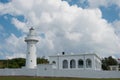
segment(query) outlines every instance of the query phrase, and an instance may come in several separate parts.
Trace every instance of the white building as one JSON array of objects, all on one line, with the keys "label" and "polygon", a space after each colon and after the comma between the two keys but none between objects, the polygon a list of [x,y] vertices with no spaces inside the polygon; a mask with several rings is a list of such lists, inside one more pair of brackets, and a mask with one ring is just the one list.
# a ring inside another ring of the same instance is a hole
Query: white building
[{"label": "white building", "polygon": [[62,55],[56,55],[48,57],[50,58],[50,63],[54,65],[54,67],[52,68],[57,69],[73,69],[88,70],[101,70],[101,59],[95,54],[81,54],[71,55],[67,55],[63,53]]},{"label": "white building", "polygon": [[109,66],[110,70],[113,71],[119,71],[119,65],[113,65]]}]

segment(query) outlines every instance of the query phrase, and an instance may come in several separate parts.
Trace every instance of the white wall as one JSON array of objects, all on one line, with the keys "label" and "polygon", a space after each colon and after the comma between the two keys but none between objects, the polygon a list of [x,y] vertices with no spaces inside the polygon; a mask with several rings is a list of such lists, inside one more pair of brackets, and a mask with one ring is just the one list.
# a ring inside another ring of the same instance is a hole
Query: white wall
[{"label": "white wall", "polygon": [[103,71],[89,70],[74,70],[68,69],[70,70],[66,69],[68,70],[62,70],[52,69],[52,65],[41,65],[43,66],[39,66],[39,68],[35,69],[24,69],[26,68],[22,69],[0,69],[0,76],[45,76],[49,77],[47,76],[52,77],[73,77],[88,78],[120,78],[120,71]]},{"label": "white wall", "polygon": [[8,75],[13,76],[34,76],[36,73],[36,69],[0,69],[0,76],[10,76]]}]

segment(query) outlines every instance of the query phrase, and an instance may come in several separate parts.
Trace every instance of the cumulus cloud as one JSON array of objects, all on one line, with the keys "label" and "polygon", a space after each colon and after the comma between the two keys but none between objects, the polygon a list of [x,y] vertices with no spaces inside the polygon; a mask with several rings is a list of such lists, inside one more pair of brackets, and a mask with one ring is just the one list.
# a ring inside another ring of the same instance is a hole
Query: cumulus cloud
[{"label": "cumulus cloud", "polygon": [[114,26],[115,32],[117,35],[118,36],[120,37],[120,21],[118,20],[117,20],[112,23],[113,28]]},{"label": "cumulus cloud", "polygon": [[15,18],[12,19],[12,24],[14,24],[18,30],[21,30],[23,32],[28,32],[29,28],[27,26],[25,22],[22,22]]},{"label": "cumulus cloud", "polygon": [[21,15],[23,13],[21,11],[16,9],[13,5],[14,4],[8,3],[6,4],[0,3],[0,15],[6,14],[10,14],[15,16],[17,14]]},{"label": "cumulus cloud", "polygon": [[[102,6],[104,7],[108,7],[112,5],[117,5],[119,8],[120,6],[119,2],[120,4],[120,0],[75,0],[77,1],[71,0],[63,0],[68,2],[71,3],[76,3],[78,5],[82,6],[86,8],[98,8]],[[87,4],[87,5],[86,6],[86,4]]]},{"label": "cumulus cloud", "polygon": [[119,8],[120,6],[119,2],[120,4],[120,0],[115,1],[117,0],[88,0],[89,4],[89,6],[93,8],[94,7],[98,7],[103,6],[107,7],[113,5],[117,5]]},{"label": "cumulus cloud", "polygon": [[[29,0],[11,0],[13,1],[8,4],[2,5],[2,7],[10,4],[14,9],[10,11],[6,8],[5,12],[10,14],[14,13],[16,15],[24,15],[24,16],[28,21],[29,25],[33,25],[36,30],[38,34],[39,35],[42,33],[43,35],[44,33],[44,38],[41,36],[39,36],[39,43],[38,43],[37,47],[38,51],[37,52],[39,56],[43,56],[45,55],[47,56],[53,54],[59,53],[63,51],[67,52],[68,53],[75,53],[79,54],[84,53],[89,53],[94,52],[100,55],[104,56],[109,55],[113,55],[118,52],[120,51],[119,39],[118,38],[116,34],[115,34],[111,24],[110,24],[104,19],[102,19],[102,14],[99,8],[89,9],[83,9],[79,7],[75,6],[70,6],[67,2],[58,0],[35,0],[37,1]],[[10,51],[15,54],[19,53],[17,54],[25,53],[24,50],[26,44],[25,44],[24,40],[24,36],[18,37],[18,38],[13,34],[12,33],[10,37],[6,39],[6,48],[8,51],[9,52]],[[22,32],[26,32],[27,28],[26,27],[27,23],[23,22],[21,22],[15,18],[14,19],[13,17],[12,22],[16,27],[18,29],[22,31]],[[3,11],[4,13],[4,11],[5,10],[1,9],[0,12]],[[100,3],[104,5],[103,1],[102,3],[101,1]],[[91,0],[91,3],[95,3],[93,2]]]},{"label": "cumulus cloud", "polygon": [[10,58],[14,57],[12,58],[19,57],[25,57],[25,54],[26,50],[25,48],[26,46],[24,41],[24,37],[26,36],[22,36],[18,38],[19,37],[17,37],[13,34],[12,34],[7,38],[5,40],[5,44],[1,47],[5,49],[3,50],[6,50],[8,53],[5,54],[8,59],[8,57]]}]

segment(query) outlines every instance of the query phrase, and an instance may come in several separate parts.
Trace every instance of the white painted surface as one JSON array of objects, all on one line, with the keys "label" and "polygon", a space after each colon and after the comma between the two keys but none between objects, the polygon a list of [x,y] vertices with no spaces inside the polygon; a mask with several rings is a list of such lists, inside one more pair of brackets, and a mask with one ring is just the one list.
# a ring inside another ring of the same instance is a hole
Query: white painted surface
[{"label": "white painted surface", "polygon": [[36,46],[35,45],[38,41],[37,36],[36,38],[35,32],[33,28],[32,27],[29,31],[29,33],[27,37],[25,38],[25,42],[27,42],[27,47],[26,60],[26,68],[31,68],[32,69],[36,68],[37,64],[36,59]]},{"label": "white painted surface", "polygon": [[120,78],[120,71],[103,71],[89,70],[76,70],[78,69],[74,70],[69,69],[71,70],[62,70],[52,69],[52,65],[41,65],[43,66],[39,66],[39,68],[35,69],[24,69],[26,68],[22,69],[0,69],[0,76],[39,76],[54,77],[73,77],[88,78]]},{"label": "white painted surface", "polygon": [[[68,68],[66,69],[71,69],[70,66],[70,62],[71,60],[75,60],[76,63],[75,68],[71,68],[74,69],[87,70],[101,70],[101,61],[99,57],[95,54],[80,54],[76,55],[62,55],[50,56],[50,63],[52,64],[54,60],[55,62],[54,66],[56,66],[56,69],[63,69],[63,61],[66,60],[68,61]],[[91,68],[87,68],[86,65],[86,60],[89,59],[92,61],[92,67]],[[78,60],[79,60],[82,59],[84,63],[83,68],[78,68]]]}]

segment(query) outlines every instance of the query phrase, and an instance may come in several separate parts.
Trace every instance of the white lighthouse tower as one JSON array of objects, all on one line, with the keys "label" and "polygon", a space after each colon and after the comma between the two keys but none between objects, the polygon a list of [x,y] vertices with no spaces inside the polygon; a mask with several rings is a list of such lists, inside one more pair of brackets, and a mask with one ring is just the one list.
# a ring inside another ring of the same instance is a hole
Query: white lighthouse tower
[{"label": "white lighthouse tower", "polygon": [[32,28],[29,29],[29,34],[28,34],[26,38],[25,36],[25,42],[27,42],[27,48],[26,61],[26,68],[32,68],[30,69],[36,68],[37,65],[36,60],[36,46],[35,45],[38,41],[37,37],[35,33],[35,30]]}]

